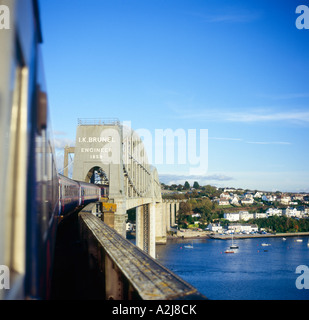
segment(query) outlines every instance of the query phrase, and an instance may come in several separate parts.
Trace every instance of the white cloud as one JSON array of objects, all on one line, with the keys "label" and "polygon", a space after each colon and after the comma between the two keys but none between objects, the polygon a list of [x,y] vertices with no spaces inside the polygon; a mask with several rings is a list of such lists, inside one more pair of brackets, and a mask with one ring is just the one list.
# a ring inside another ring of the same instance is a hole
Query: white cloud
[{"label": "white cloud", "polygon": [[296,111],[292,112],[285,112],[263,113],[264,114],[254,113],[241,112],[229,113],[221,114],[222,118],[227,121],[236,122],[264,122],[275,121],[275,122],[282,121],[291,121],[308,122],[309,124],[309,112],[299,111]]},{"label": "white cloud", "polygon": [[213,140],[217,140],[232,141],[243,141],[243,139],[239,138],[234,138],[218,137],[210,137],[207,139]]},{"label": "white cloud", "polygon": [[289,145],[293,144],[291,142],[281,141],[245,141],[244,139],[240,138],[236,138],[218,137],[209,137],[209,140],[229,141],[243,142],[246,143],[251,144],[268,145]]},{"label": "white cloud", "polygon": [[191,111],[189,114],[186,110],[182,112],[178,110],[179,113],[178,118],[183,119],[193,119],[205,121],[228,122],[252,123],[256,122],[291,122],[304,123],[309,124],[309,111],[296,111],[282,112],[261,110],[261,109],[255,111],[249,112],[247,110],[241,111],[230,112],[207,109],[195,111]]},{"label": "white cloud", "polygon": [[291,145],[291,143],[289,142],[283,142],[279,141],[271,142],[266,141],[262,142],[246,141],[246,143],[253,144],[268,145]]}]

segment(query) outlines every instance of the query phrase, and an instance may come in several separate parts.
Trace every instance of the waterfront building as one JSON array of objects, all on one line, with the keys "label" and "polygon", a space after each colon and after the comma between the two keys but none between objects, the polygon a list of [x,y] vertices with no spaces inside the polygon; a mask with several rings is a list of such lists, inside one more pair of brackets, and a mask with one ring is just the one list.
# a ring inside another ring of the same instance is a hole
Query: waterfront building
[{"label": "waterfront building", "polygon": [[255,224],[247,224],[233,223],[228,226],[228,230],[233,231],[231,232],[239,233],[243,232],[247,233],[256,232],[258,231],[258,226]]},{"label": "waterfront building", "polygon": [[220,224],[220,223],[217,224],[213,223],[209,223],[207,227],[210,231],[215,232],[221,233],[223,229],[221,225]]}]

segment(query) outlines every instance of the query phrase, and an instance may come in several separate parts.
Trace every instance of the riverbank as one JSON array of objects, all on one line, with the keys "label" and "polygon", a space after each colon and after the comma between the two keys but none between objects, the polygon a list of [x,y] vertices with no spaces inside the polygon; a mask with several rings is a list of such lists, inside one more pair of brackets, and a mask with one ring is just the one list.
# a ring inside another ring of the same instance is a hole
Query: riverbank
[{"label": "riverbank", "polygon": [[[234,239],[238,239],[257,238],[261,238],[280,237],[284,238],[288,237],[292,237],[309,236],[309,232],[298,232],[296,233],[278,233],[254,234],[234,234],[233,237]],[[232,235],[218,234],[214,234],[210,235],[209,233],[209,238],[215,239],[226,240],[232,239]]]},{"label": "riverbank", "polygon": [[182,231],[178,230],[173,235],[169,235],[168,234],[167,239],[194,239],[205,238],[209,238],[210,234],[210,232],[208,231],[195,231],[187,229]]},{"label": "riverbank", "polygon": [[[178,230],[175,234],[167,236],[167,239],[194,239],[207,238],[223,240],[230,240],[232,237],[232,235],[218,234],[211,233],[208,231],[190,231],[192,230],[180,231]],[[291,237],[308,236],[309,238],[309,232],[299,232],[295,233],[281,233],[251,234],[234,234],[233,237],[235,239],[262,238],[279,237]]]}]

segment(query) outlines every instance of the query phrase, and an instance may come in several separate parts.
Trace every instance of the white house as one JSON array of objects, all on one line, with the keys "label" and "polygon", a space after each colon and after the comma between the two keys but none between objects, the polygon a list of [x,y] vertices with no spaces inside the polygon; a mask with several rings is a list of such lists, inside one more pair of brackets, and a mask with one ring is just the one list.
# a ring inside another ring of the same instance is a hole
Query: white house
[{"label": "white house", "polygon": [[220,194],[220,198],[229,199],[231,198],[231,196],[228,192],[224,192]]},{"label": "white house", "polygon": [[241,200],[241,204],[245,205],[249,205],[254,203],[254,199],[252,198],[246,198],[248,197],[245,198]]},{"label": "white house", "polygon": [[291,198],[290,196],[282,195],[280,199],[280,203],[284,205],[288,205],[290,203],[291,199]]},{"label": "white house", "polygon": [[194,217],[198,217],[197,218],[201,217],[201,214],[199,213],[194,213],[190,216]]},{"label": "white house", "polygon": [[239,205],[239,197],[237,195],[233,195],[233,196],[230,200],[230,204],[235,205]]},{"label": "white house", "polygon": [[236,232],[254,232],[258,231],[258,227],[257,225],[243,224],[237,223],[235,224],[230,224],[228,227],[228,229],[233,231]]},{"label": "white house", "polygon": [[214,224],[210,223],[210,225],[209,223],[207,227],[210,231],[217,232],[222,232],[222,227],[219,222],[219,224]]},{"label": "white house", "polygon": [[238,221],[240,220],[240,216],[238,212],[233,213],[235,212],[231,213],[224,213],[224,219],[226,219],[230,221]]},{"label": "white house", "polygon": [[271,216],[278,215],[276,216],[281,216],[282,214],[282,209],[272,208],[268,208],[266,211],[266,213],[268,217]]},{"label": "white house", "polygon": [[230,203],[229,204],[229,199],[225,198],[221,198],[217,200],[219,206],[222,205],[229,205]]},{"label": "white house", "polygon": [[241,211],[240,210],[239,215],[240,220],[249,221],[247,220],[252,219],[254,218],[254,214],[252,213],[247,212],[249,211]]},{"label": "white house", "polygon": [[254,198],[261,198],[263,194],[263,193],[258,191],[259,192],[257,192],[254,194]]},{"label": "white house", "polygon": [[303,200],[304,196],[305,195],[300,194],[296,194],[292,197],[293,199],[293,201],[298,201],[296,200],[303,201],[304,199]]},{"label": "white house", "polygon": [[276,201],[277,197],[274,195],[267,195],[269,196],[263,195],[262,198],[263,201],[271,202]]},{"label": "white house", "polygon": [[254,213],[254,219],[265,218],[267,218],[267,213]]},{"label": "white house", "polygon": [[254,195],[251,193],[246,193],[244,194],[245,198],[252,199],[254,198]]},{"label": "white house", "polygon": [[291,208],[289,207],[285,209],[283,209],[283,215],[289,217],[296,217],[300,218],[302,217],[304,212],[300,211],[295,208]]}]

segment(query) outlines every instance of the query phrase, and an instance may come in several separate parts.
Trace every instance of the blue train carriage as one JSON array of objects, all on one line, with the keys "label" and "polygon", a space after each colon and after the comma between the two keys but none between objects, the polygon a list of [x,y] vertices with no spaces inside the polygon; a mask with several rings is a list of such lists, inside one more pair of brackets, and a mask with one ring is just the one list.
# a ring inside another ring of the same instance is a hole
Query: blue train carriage
[{"label": "blue train carriage", "polygon": [[59,211],[61,216],[63,216],[73,211],[78,207],[81,205],[80,196],[80,188],[79,183],[64,176],[59,174]]},{"label": "blue train carriage", "polygon": [[42,41],[38,4],[37,0],[0,0],[1,27],[0,32],[0,179],[0,265],[5,266],[9,271],[9,288],[0,291],[0,299],[44,299],[49,297],[53,258],[53,253],[59,208],[58,180],[48,113],[48,101],[40,49]]},{"label": "blue train carriage", "polygon": [[84,182],[78,182],[80,186],[80,204],[82,205],[86,205],[92,202],[99,201],[101,196],[101,188],[98,186],[97,185]]}]

